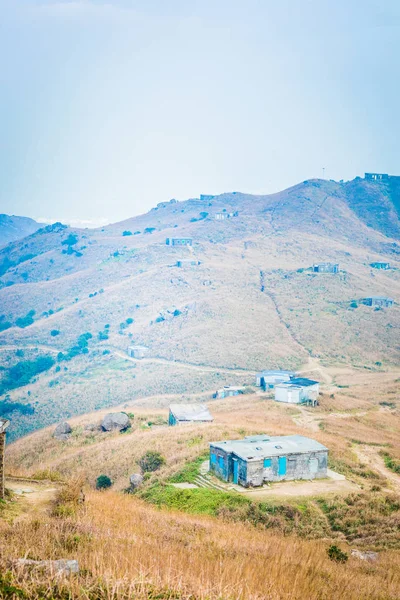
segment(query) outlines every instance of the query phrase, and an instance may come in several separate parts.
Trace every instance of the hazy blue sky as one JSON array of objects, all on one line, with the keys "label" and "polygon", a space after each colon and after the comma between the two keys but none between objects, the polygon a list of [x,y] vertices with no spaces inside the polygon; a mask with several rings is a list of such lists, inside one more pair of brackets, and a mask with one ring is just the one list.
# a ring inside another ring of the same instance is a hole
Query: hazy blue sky
[{"label": "hazy blue sky", "polygon": [[324,166],[327,178],[349,179],[368,170],[400,173],[399,79],[400,75],[400,0],[78,0],[74,1],[0,0],[0,212],[61,220],[116,221],[145,211],[161,201],[232,191],[267,193],[277,191],[307,178],[322,176]]}]

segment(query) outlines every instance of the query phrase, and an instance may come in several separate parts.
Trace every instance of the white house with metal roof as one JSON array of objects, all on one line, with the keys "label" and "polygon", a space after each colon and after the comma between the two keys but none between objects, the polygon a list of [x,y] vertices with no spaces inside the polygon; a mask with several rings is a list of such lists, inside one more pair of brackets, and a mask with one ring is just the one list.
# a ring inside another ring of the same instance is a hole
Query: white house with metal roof
[{"label": "white house with metal roof", "polygon": [[300,435],[280,436],[270,436],[263,434],[254,436],[248,436],[243,439],[215,442],[210,443],[210,471],[223,480],[228,481],[247,487],[262,486],[264,482],[272,482],[288,480],[323,478],[327,476],[327,469],[328,449],[317,441]]},{"label": "white house with metal roof", "polygon": [[314,405],[316,405],[319,394],[319,382],[310,379],[298,377],[299,378],[293,377],[290,380],[276,385],[275,388],[275,400],[279,402],[298,404],[302,404],[304,403]]},{"label": "white house with metal roof", "polygon": [[169,408],[169,425],[171,426],[196,422],[212,422],[213,418],[209,411],[208,407],[204,404],[171,404]]}]

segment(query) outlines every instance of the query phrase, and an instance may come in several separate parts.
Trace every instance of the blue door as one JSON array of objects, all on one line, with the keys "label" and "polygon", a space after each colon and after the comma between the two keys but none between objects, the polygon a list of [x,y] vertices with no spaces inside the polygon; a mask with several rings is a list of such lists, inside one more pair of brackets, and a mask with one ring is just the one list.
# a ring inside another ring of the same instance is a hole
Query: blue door
[{"label": "blue door", "polygon": [[287,460],[286,457],[279,457],[278,462],[278,475],[282,476],[285,475],[286,475],[286,464]]},{"label": "blue door", "polygon": [[233,462],[233,483],[238,484],[238,462],[239,461],[235,460]]}]

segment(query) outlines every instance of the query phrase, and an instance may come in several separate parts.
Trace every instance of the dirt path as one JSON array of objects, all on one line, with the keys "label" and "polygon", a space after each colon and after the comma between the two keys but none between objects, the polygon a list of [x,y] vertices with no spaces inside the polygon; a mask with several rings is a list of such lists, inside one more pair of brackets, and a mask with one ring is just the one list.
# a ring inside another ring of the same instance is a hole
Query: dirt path
[{"label": "dirt path", "polygon": [[41,482],[33,481],[28,479],[6,478],[5,484],[7,489],[11,490],[15,494],[15,499],[18,505],[18,515],[13,522],[23,520],[34,515],[48,514],[52,503],[60,486],[61,485],[45,481]]},{"label": "dirt path", "polygon": [[310,356],[307,362],[304,366],[299,372],[300,375],[303,375],[307,373],[316,371],[320,373],[321,377],[326,384],[332,384],[333,380],[332,376],[328,372],[327,368],[322,366],[319,359]]},{"label": "dirt path", "polygon": [[376,471],[388,480],[395,491],[400,494],[400,476],[388,469],[379,453],[379,448],[367,445],[355,445],[353,448],[360,461],[365,464],[373,470]]},{"label": "dirt path", "polygon": [[255,376],[256,372],[252,370],[215,367],[207,365],[199,365],[178,361],[156,358],[147,358],[139,359],[133,358],[121,351],[114,351],[114,354],[120,357],[135,363],[151,363],[167,365],[172,366],[170,365],[205,372],[213,372],[237,375],[251,375]]}]

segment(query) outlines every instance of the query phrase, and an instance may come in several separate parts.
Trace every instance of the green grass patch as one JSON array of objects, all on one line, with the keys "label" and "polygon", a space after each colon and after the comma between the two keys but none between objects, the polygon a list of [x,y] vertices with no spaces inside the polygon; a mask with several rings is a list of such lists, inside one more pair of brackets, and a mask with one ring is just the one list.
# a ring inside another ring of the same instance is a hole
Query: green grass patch
[{"label": "green grass patch", "polygon": [[386,452],[381,452],[381,456],[383,457],[385,465],[388,469],[392,470],[395,474],[400,474],[400,460],[396,459]]},{"label": "green grass patch", "polygon": [[172,483],[194,483],[196,478],[199,474],[200,467],[204,461],[208,459],[210,453],[206,452],[198,457],[193,461],[186,464],[182,470],[175,474],[170,477],[168,481]]},{"label": "green grass patch", "polygon": [[158,506],[164,506],[174,509],[193,514],[204,514],[217,516],[222,508],[227,509],[234,509],[252,504],[250,500],[238,495],[205,488],[191,489],[178,489],[170,485],[156,483],[139,493],[140,497],[149,502]]}]

